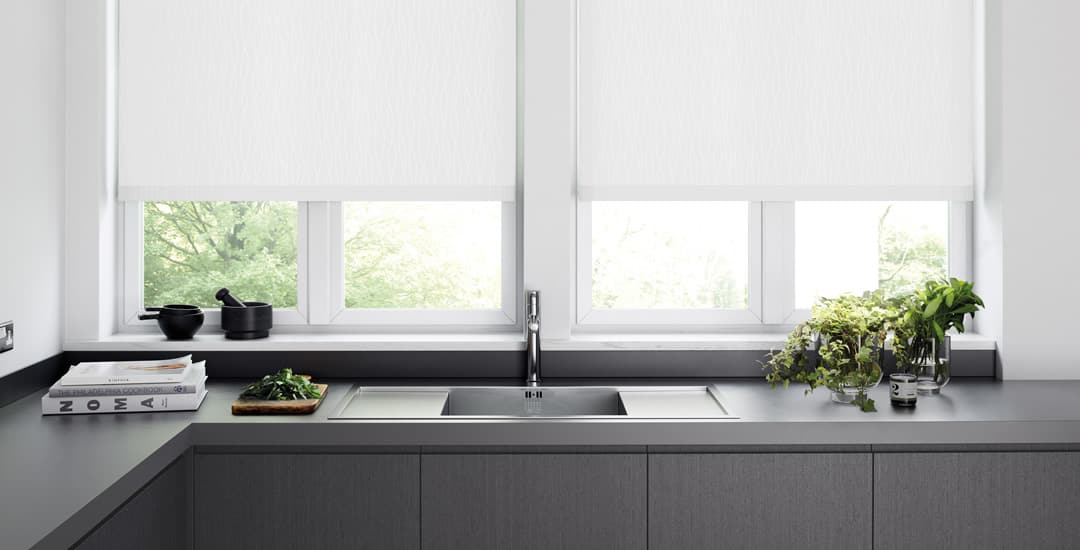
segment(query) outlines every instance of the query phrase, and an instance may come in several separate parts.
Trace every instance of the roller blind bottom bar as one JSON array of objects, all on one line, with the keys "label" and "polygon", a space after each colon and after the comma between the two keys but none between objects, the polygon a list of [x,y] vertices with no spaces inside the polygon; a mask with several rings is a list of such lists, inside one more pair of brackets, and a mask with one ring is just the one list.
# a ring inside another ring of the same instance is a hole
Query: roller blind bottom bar
[{"label": "roller blind bottom bar", "polygon": [[341,186],[254,187],[240,186],[193,187],[121,186],[117,197],[123,201],[250,201],[254,200],[275,201],[484,201],[513,202],[515,198],[515,188],[510,186],[505,187],[431,186]]},{"label": "roller blind bottom bar", "polygon": [[590,201],[773,201],[781,202],[800,201],[973,201],[973,190],[970,185],[945,186],[792,186],[670,186],[666,185],[646,186],[605,186],[599,187],[579,186],[578,199]]}]

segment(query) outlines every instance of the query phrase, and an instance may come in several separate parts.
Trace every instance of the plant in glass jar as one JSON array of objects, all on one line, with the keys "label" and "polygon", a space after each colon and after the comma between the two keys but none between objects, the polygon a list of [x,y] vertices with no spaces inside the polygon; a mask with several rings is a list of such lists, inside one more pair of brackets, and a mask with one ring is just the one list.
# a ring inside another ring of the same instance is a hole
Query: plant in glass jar
[{"label": "plant in glass jar", "polygon": [[894,337],[892,346],[899,370],[915,374],[918,380],[917,389],[922,393],[939,393],[951,378],[951,340],[947,332],[955,329],[959,334],[964,332],[964,318],[969,315],[973,318],[976,312],[984,306],[983,300],[974,292],[972,283],[954,278],[947,280],[930,281],[910,295],[897,297],[898,311],[894,326]]},{"label": "plant in glass jar", "polygon": [[[763,366],[767,370],[766,379],[774,388],[778,383],[786,387],[793,381],[804,383],[809,386],[805,393],[810,394],[815,388],[823,386],[830,390],[834,401],[853,404],[865,412],[876,411],[874,401],[868,397],[867,391],[879,383],[882,376],[882,347],[895,315],[879,293],[867,293],[862,296],[844,295],[834,298],[823,298],[812,308],[810,318],[797,326],[788,336],[783,349],[772,351]],[[817,346],[817,361],[808,351]]]}]

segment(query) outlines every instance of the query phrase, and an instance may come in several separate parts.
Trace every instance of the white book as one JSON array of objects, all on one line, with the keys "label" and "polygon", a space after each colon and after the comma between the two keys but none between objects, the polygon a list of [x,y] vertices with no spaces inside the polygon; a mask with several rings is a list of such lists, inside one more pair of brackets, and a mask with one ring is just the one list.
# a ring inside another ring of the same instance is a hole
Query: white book
[{"label": "white book", "polygon": [[49,388],[49,397],[73,397],[108,396],[197,393],[206,379],[205,368],[205,361],[192,363],[183,381],[173,383],[149,384],[114,384],[92,385],[71,385],[65,386],[58,381]]},{"label": "white book", "polygon": [[208,392],[204,387],[198,392],[193,394],[163,395],[142,395],[56,398],[45,394],[42,398],[42,411],[44,415],[124,413],[175,411],[192,411],[198,409]]},{"label": "white book", "polygon": [[183,381],[191,362],[191,354],[180,358],[152,361],[92,362],[84,362],[71,366],[68,372],[59,381],[62,386],[83,385],[130,384],[151,384],[174,383]]}]

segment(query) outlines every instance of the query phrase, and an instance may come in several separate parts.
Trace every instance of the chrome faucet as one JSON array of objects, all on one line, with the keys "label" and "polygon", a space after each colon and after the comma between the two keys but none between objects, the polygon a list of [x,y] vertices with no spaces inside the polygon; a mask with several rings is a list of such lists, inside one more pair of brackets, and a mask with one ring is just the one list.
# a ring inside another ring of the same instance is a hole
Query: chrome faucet
[{"label": "chrome faucet", "polygon": [[540,384],[540,319],[539,292],[534,290],[526,293],[525,321],[526,333],[527,355],[526,386],[536,386]]}]

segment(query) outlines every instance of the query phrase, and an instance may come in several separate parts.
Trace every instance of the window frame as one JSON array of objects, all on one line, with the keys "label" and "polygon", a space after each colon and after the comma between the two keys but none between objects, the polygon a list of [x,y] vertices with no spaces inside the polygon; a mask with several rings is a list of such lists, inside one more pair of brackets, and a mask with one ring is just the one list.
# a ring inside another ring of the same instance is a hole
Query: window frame
[{"label": "window frame", "polygon": [[352,327],[376,328],[390,326],[399,332],[403,330],[422,330],[452,326],[482,331],[513,327],[517,324],[517,299],[518,292],[516,207],[514,202],[501,202],[501,292],[499,309],[467,309],[347,308],[345,304],[345,291],[343,209],[341,202],[327,203],[329,238],[328,257],[312,264],[327,269],[326,277],[327,285],[324,291],[316,291],[320,299],[328,299],[327,309],[329,316],[323,324]]},{"label": "window frame", "polygon": [[[138,315],[144,312],[144,203],[140,201],[122,202],[120,230],[122,236],[121,281],[119,310],[121,314],[119,326],[120,332],[158,332],[157,326],[138,319]],[[274,308],[273,321],[275,326],[300,326],[308,324],[308,283],[307,270],[303,268],[307,262],[308,203],[297,202],[297,308]],[[202,308],[205,315],[204,327],[221,326],[220,308]]]},{"label": "window frame", "polygon": [[[971,215],[971,202],[963,201],[948,201],[948,214],[947,225],[948,229],[946,249],[947,276],[967,280],[971,280],[972,252],[972,237],[973,233]],[[790,260],[790,268],[787,272],[790,278],[791,308],[782,324],[797,324],[810,318],[811,308],[794,307],[795,259],[793,254]],[[791,202],[791,217],[790,224],[792,229],[791,238],[794,239],[794,202]],[[900,202],[898,201],[880,201],[884,202]]]},{"label": "window frame", "polygon": [[762,264],[761,260],[762,244],[762,202],[747,202],[748,224],[748,269],[747,278],[748,290],[747,309],[692,308],[654,308],[601,309],[592,307],[592,201],[579,200],[577,204],[576,289],[576,329],[581,332],[610,332],[635,326],[657,328],[672,325],[730,326],[760,324],[762,320]]},{"label": "window frame", "polygon": [[[580,334],[630,332],[659,333],[690,330],[701,332],[738,332],[752,329],[779,332],[810,317],[810,309],[795,307],[795,201],[749,202],[749,297],[747,310],[713,309],[592,309],[591,202],[580,200],[577,207],[577,246],[575,272],[575,321],[572,331]],[[971,272],[972,231],[971,202],[950,201],[949,205],[947,254],[948,276],[969,280]]]},{"label": "window frame", "polygon": [[[370,332],[445,332],[452,328],[454,332],[503,332],[518,328],[518,296],[521,292],[519,272],[520,256],[517,242],[520,229],[517,202],[501,202],[501,308],[469,310],[459,309],[349,309],[345,307],[344,238],[341,202],[297,202],[297,308],[274,309],[274,325],[297,330],[312,327]],[[120,219],[121,249],[120,259],[122,276],[118,290],[119,333],[157,332],[156,326],[139,320],[138,315],[144,311],[144,202],[129,201],[122,204]],[[206,315],[205,326],[220,326],[220,308],[203,308]]]}]

